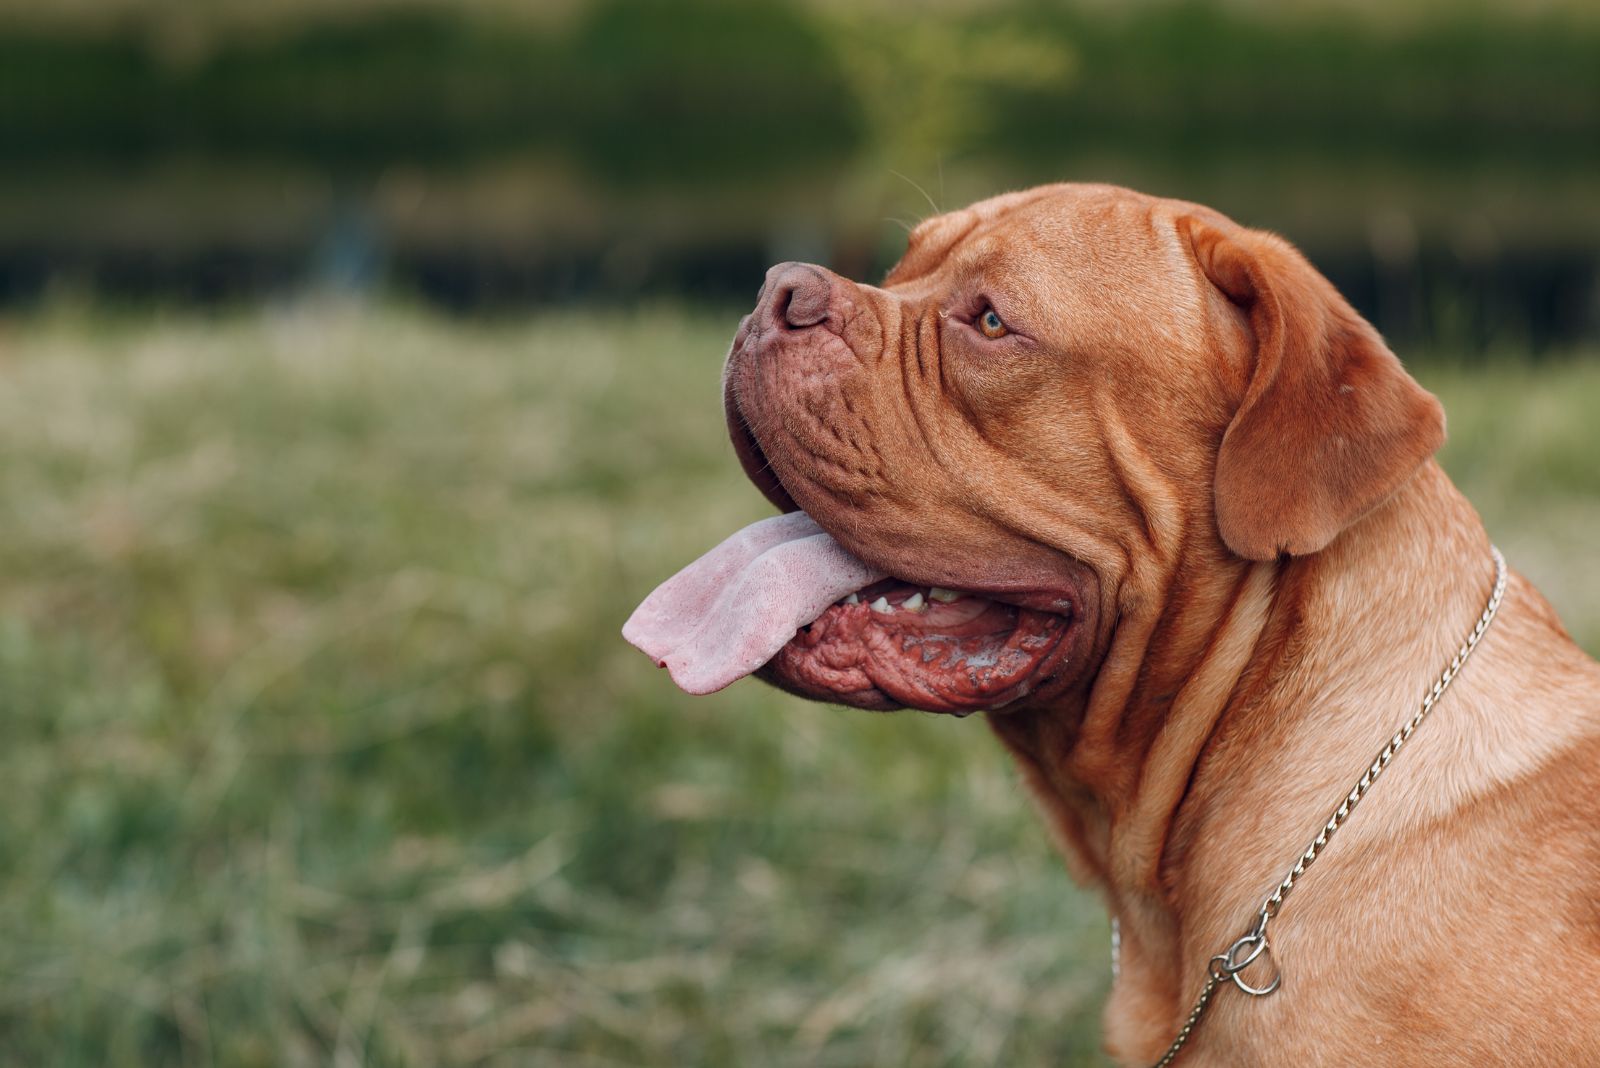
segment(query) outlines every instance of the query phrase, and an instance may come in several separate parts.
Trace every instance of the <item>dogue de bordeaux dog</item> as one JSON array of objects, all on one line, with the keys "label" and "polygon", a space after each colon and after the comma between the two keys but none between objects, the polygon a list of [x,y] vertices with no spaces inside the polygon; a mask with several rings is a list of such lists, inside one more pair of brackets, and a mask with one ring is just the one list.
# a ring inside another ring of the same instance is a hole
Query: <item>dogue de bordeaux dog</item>
[{"label": "dogue de bordeaux dog", "polygon": [[[1120,963],[1103,1017],[1107,1051],[1126,1065],[1158,1061],[1202,1001],[1177,1065],[1600,1065],[1600,667],[1577,648],[1544,598],[1514,571],[1492,605],[1499,565],[1480,519],[1435,461],[1445,416],[1375,332],[1288,243],[1199,206],[1100,185],[1056,185],[994,198],[923,222],[880,288],[797,262],[773,267],[727,358],[723,395],[733,443],[748,475],[783,514],[739,532],[649,596],[623,630],[686,690],[707,693],[750,673],[803,696],[870,709],[911,708],[984,717],[1017,762],[1074,875],[1102,894],[1120,935]],[[1392,757],[1376,760],[1432,693],[1431,711]],[[1291,895],[1267,900],[1299,861]]]}]

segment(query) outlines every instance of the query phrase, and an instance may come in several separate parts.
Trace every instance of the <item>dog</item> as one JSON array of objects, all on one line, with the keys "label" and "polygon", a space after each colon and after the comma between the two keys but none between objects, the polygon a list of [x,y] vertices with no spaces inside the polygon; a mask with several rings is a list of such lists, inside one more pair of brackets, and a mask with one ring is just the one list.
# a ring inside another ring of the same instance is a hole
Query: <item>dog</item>
[{"label": "dog", "polygon": [[[1105,1048],[1121,1064],[1156,1062],[1196,1011],[1178,1065],[1600,1064],[1600,667],[1573,643],[1544,597],[1513,571],[1493,605],[1498,563],[1481,520],[1432,457],[1444,439],[1444,413],[1369,325],[1289,243],[1198,205],[1101,185],[1055,185],[997,197],[923,222],[881,287],[858,284],[810,263],[773,266],[727,357],[723,394],[732,441],[747,474],[782,514],[739,532],[649,596],[623,630],[686,690],[707,693],[751,673],[805,697],[879,710],[979,711],[1014,758],[1073,874],[1101,894],[1120,934],[1119,967],[1104,1012]],[[1274,907],[1269,896],[1360,778],[1372,792],[1357,814],[1346,813]],[[1374,758],[1431,692],[1430,712],[1374,787]]]}]

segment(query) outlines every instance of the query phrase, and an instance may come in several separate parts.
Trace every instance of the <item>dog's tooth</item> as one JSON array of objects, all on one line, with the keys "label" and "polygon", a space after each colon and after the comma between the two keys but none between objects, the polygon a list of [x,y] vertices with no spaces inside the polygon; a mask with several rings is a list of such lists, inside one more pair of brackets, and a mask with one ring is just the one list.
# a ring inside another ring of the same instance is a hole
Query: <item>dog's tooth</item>
[{"label": "dog's tooth", "polygon": [[943,603],[953,603],[963,598],[965,594],[961,592],[939,587],[932,587],[929,591],[929,599]]},{"label": "dog's tooth", "polygon": [[842,603],[848,605],[856,605],[860,603],[860,598],[858,593],[853,592],[847,596]]},{"label": "dog's tooth", "polygon": [[869,605],[870,609],[875,612],[885,614],[892,613],[894,609],[887,601],[886,597],[880,596]]},{"label": "dog's tooth", "polygon": [[903,602],[902,607],[907,610],[915,612],[921,611],[924,606],[924,599],[921,592],[917,592]]}]

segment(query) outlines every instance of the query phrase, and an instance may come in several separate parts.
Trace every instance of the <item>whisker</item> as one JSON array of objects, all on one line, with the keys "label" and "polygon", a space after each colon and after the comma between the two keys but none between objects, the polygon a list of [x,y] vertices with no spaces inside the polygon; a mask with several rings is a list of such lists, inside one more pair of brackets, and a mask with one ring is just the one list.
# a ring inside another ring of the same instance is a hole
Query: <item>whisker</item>
[{"label": "whisker", "polygon": [[899,178],[911,185],[916,191],[922,194],[929,204],[934,214],[941,214],[941,210],[938,205],[927,191],[911,178],[889,167],[889,172]]}]

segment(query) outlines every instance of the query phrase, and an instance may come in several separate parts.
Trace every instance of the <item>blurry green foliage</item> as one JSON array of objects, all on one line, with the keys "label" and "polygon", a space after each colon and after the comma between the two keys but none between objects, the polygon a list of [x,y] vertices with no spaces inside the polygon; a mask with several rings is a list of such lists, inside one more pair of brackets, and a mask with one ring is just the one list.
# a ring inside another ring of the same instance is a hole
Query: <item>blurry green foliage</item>
[{"label": "blurry green foliage", "polygon": [[392,13],[383,19],[318,23],[262,38],[227,38],[196,57],[168,58],[139,35],[17,31],[0,34],[0,161],[37,166],[149,163],[170,156],[195,156],[244,163],[299,161],[340,172],[376,170],[397,162],[454,166],[527,149],[564,151],[602,176],[625,183],[718,179],[728,184],[836,163],[854,149],[862,133],[858,104],[840,78],[831,49],[815,25],[783,5],[635,0],[600,4],[572,32],[558,35],[424,10]]},{"label": "blurry green foliage", "polygon": [[875,161],[890,166],[937,158],[955,145],[983,145],[982,131],[990,126],[1001,93],[1025,94],[1070,90],[1076,83],[1081,60],[1070,35],[1040,34],[1037,27],[1025,19],[911,19],[890,28],[879,11],[860,9],[839,11],[830,36],[850,77],[852,89],[868,113],[873,136],[865,149]]},{"label": "blurry green foliage", "polygon": [[1455,17],[1437,18],[1397,31],[1326,11],[1295,20],[1267,20],[1240,8],[1194,2],[1147,6],[1135,15],[1109,17],[1070,6],[1038,5],[1006,16],[1040,38],[1071,41],[1082,61],[1074,81],[1021,90],[996,85],[984,144],[1048,169],[1083,145],[1115,146],[1176,165],[1239,155],[1306,154],[1347,166],[1351,156],[1437,168],[1484,162],[1533,169],[1593,164],[1600,156],[1600,33],[1552,17],[1512,19],[1465,5]]},{"label": "blurry green foliage", "polygon": [[553,88],[544,40],[535,36],[508,37],[467,21],[422,12],[397,14],[377,23],[323,23],[286,36],[230,39],[195,57],[167,57],[138,34],[0,33],[0,152],[8,162],[43,166],[150,163],[169,156],[195,155],[245,163],[300,158],[331,168],[371,167],[384,160],[465,161],[477,152],[547,139],[546,127],[529,119]]},{"label": "blurry green foliage", "polygon": [[0,303],[27,303],[56,288],[212,300],[316,284],[390,288],[459,306],[664,293],[746,298],[772,259],[814,258],[855,277],[871,277],[896,259],[914,217],[1043,180],[1105,180],[1199,202],[1292,238],[1395,343],[1539,351],[1589,342],[1599,329],[1600,20],[1558,3],[1532,11],[1402,0],[1388,7],[1157,1],[1132,5],[996,0],[919,9],[878,0],[570,0],[550,15],[488,0],[457,8],[434,0],[378,0],[351,7],[282,0],[257,17],[226,18],[164,0],[120,0],[120,16],[95,19],[16,8],[0,19]]},{"label": "blurry green foliage", "polygon": [[1227,152],[1357,154],[1438,167],[1490,161],[1534,168],[1591,165],[1600,153],[1600,28],[1553,17],[1497,16],[1475,7],[1396,29],[1329,14],[1265,20],[1249,12],[1201,3],[1154,4],[1123,12],[1016,1],[917,19],[883,8],[821,9],[715,0],[598,0],[567,23],[531,24],[428,8],[310,21],[263,34],[224,34],[190,54],[164,52],[153,33],[13,26],[0,33],[0,158],[11,164],[124,163],[178,153],[237,160],[297,159],[332,168],[378,168],[395,162],[461,164],[489,155],[531,150],[556,153],[613,182],[759,183],[835,167],[861,153],[904,161],[979,152],[1037,172],[1097,150],[1122,149],[1168,162]]},{"label": "blurry green foliage", "polygon": [[816,172],[838,164],[856,149],[864,133],[859,104],[843,80],[833,51],[817,25],[785,5],[740,3],[735,0],[607,0],[586,19],[570,45],[558,50],[566,65],[557,78],[560,94],[550,102],[571,151],[594,173],[620,183],[699,181],[726,184]]}]

